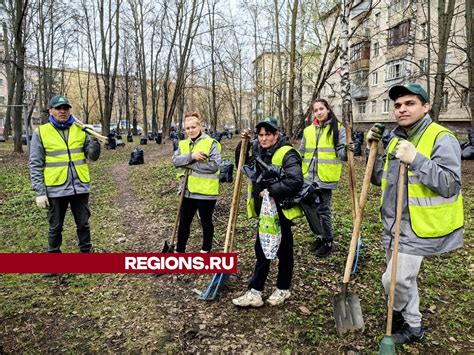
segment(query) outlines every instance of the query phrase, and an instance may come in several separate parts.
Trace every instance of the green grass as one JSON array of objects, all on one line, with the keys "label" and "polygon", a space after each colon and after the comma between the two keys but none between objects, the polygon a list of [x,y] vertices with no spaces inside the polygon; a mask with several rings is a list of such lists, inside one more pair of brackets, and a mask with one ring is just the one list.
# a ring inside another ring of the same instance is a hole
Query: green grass
[{"label": "green grass", "polygon": [[[218,302],[202,304],[190,297],[181,283],[144,275],[65,275],[62,280],[46,279],[39,275],[0,274],[0,352],[178,352],[185,352],[187,341],[196,344],[211,338],[213,334],[233,332],[239,341],[245,338],[261,347],[246,348],[257,352],[278,351],[282,353],[309,352],[349,352],[372,353],[377,351],[385,328],[385,302],[380,278],[385,268],[385,257],[381,241],[382,227],[378,216],[379,190],[371,185],[362,229],[363,249],[358,272],[349,288],[360,296],[366,327],[365,333],[338,337],[334,327],[332,297],[339,291],[352,227],[351,207],[345,170],[342,181],[333,196],[335,251],[329,258],[317,259],[306,250],[312,239],[309,228],[303,219],[293,228],[295,243],[295,266],[292,297],[284,307],[276,308],[265,307],[259,310],[239,311],[230,304],[230,299],[243,290],[254,266],[253,248],[256,225],[246,219],[244,197],[241,201],[234,250],[239,253],[239,277],[230,283]],[[142,227],[154,221],[169,232],[174,222],[177,202],[175,170],[169,156],[157,159],[146,159],[160,148],[154,145],[145,146],[145,164],[117,171],[117,164],[127,164],[133,145],[114,151],[103,151],[99,161],[91,164],[93,192],[91,196],[93,243],[95,250],[107,252],[128,251],[147,246],[146,237],[154,234],[146,230],[133,232],[124,210],[126,203],[121,199],[119,183],[127,183],[134,195],[146,220],[140,222]],[[422,343],[404,347],[402,353],[472,352],[474,341],[472,326],[473,282],[472,219],[474,163],[463,162],[466,227],[465,248],[446,255],[424,259],[419,281],[421,308],[428,331],[427,339]],[[47,242],[47,228],[46,211],[36,208],[25,158],[2,150],[0,164],[0,252],[40,252],[45,250]],[[173,323],[185,319],[197,319],[200,311],[212,317],[222,317],[226,327],[207,325],[209,335],[177,342],[185,333]],[[215,212],[215,250],[222,250],[230,206],[233,184],[221,184],[221,196]],[[65,224],[63,252],[77,252],[73,217],[68,213]],[[184,297],[178,301],[187,311],[166,313],[158,306],[171,294]],[[201,234],[199,224],[194,222],[188,250],[199,250]],[[264,293],[267,297],[275,281],[275,262]],[[218,341],[220,352],[245,350],[246,346],[233,350],[222,341]],[[224,152],[224,157],[233,160],[234,139]],[[363,174],[364,160],[356,160],[359,178]],[[310,315],[301,313],[301,305],[309,309]],[[145,239],[134,240],[143,233]],[[117,242],[124,236],[125,242]]]}]

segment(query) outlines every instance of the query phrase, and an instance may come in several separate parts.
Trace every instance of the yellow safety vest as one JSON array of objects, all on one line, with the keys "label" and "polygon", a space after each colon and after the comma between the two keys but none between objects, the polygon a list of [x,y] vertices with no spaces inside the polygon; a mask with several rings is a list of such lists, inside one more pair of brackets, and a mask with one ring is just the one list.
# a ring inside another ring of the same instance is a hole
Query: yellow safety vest
[{"label": "yellow safety vest", "polygon": [[[193,170],[190,170],[187,187],[190,192],[205,195],[219,195],[219,170],[212,174],[206,173],[199,173]],[[179,142],[179,147],[181,154],[188,154],[195,151],[200,151],[209,156],[213,142],[218,142],[211,138],[207,137],[198,140],[197,144],[193,144],[190,140],[186,139]],[[184,174],[184,170],[179,168],[177,175],[178,179]],[[218,144],[219,152],[221,149],[220,144]]]},{"label": "yellow safety vest", "polygon": [[70,167],[74,168],[81,183],[90,183],[90,175],[84,152],[84,146],[86,139],[86,133],[80,127],[75,124],[70,126],[66,142],[62,136],[52,123],[47,123],[38,127],[38,131],[46,154],[45,160],[44,181],[46,186],[59,186],[66,183]]},{"label": "yellow safety vest", "polygon": [[[464,223],[463,202],[461,193],[448,198],[442,197],[418,181],[418,177],[408,170],[408,204],[411,226],[416,235],[421,238],[434,238],[443,237],[462,227]],[[432,122],[420,136],[410,137],[409,141],[415,144],[417,151],[428,159],[431,159],[431,153],[437,139],[440,134],[452,134],[452,132],[440,125]],[[384,171],[381,183],[382,191],[382,204],[383,202],[383,193],[387,185],[386,177],[388,169],[389,159],[398,143],[398,138],[394,138],[390,141],[387,151],[387,158],[384,167]]]},{"label": "yellow safety vest", "polygon": [[[303,161],[303,173],[305,178],[307,178],[309,174],[309,170],[316,148],[317,150],[317,172],[319,179],[323,182],[337,182],[340,180],[342,169],[342,163],[337,156],[333,138],[333,132],[329,133],[330,125],[324,126],[317,142],[316,139],[318,126],[312,125],[304,129],[305,147]],[[342,126],[338,124],[340,128]]]},{"label": "yellow safety vest", "polygon": [[[247,212],[248,218],[254,218],[258,216],[255,210],[255,203],[254,199],[252,195],[253,189],[252,184],[249,180],[248,185],[247,194],[248,192],[247,201]],[[295,148],[286,145],[277,149],[274,154],[272,158],[272,164],[276,166],[280,167],[282,166],[284,157],[288,151],[289,151]],[[296,205],[288,209],[282,209],[284,215],[287,219],[292,220],[303,216],[303,211],[299,205]]]}]

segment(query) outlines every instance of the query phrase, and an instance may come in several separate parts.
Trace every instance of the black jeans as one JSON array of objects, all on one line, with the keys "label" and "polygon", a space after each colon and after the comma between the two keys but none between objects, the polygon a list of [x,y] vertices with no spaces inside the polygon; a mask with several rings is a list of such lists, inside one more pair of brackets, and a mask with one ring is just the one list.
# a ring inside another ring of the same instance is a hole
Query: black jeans
[{"label": "black jeans", "polygon": [[[282,237],[280,245],[277,253],[278,261],[278,273],[276,287],[282,290],[288,290],[291,285],[294,264],[293,247],[293,237],[291,229],[292,222],[285,217],[279,207],[278,209],[281,227]],[[261,247],[260,240],[257,234],[255,245],[256,263],[254,273],[249,283],[249,287],[259,291],[263,291],[265,282],[269,273],[271,260],[266,258]]]},{"label": "black jeans", "polygon": [[321,225],[322,229],[321,231],[322,237],[324,241],[333,243],[333,237],[331,207],[332,189],[320,189],[319,195],[320,203],[316,206],[316,210],[320,218]]},{"label": "black jeans", "polygon": [[91,248],[91,240],[89,220],[90,215],[89,200],[89,194],[77,194],[79,195],[74,195],[56,198],[49,198],[48,220],[49,220],[48,252],[59,253],[62,242],[62,234],[65,215],[69,204],[75,220],[77,233],[78,245],[81,252],[90,252]]},{"label": "black jeans", "polygon": [[177,252],[185,252],[187,243],[190,233],[190,228],[195,212],[199,210],[199,214],[203,231],[203,235],[202,250],[206,251],[210,251],[212,247],[214,228],[212,220],[213,211],[217,201],[215,200],[205,200],[190,198],[184,198],[181,208],[178,232],[178,239],[176,249]]}]

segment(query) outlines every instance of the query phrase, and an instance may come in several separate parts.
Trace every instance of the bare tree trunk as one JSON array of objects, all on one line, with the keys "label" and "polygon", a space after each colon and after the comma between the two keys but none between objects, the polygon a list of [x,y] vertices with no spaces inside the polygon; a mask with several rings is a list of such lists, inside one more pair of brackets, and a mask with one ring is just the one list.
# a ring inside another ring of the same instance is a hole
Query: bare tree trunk
[{"label": "bare tree trunk", "polygon": [[5,65],[7,84],[8,92],[6,114],[5,114],[4,137],[7,141],[11,132],[11,116],[12,108],[14,97],[16,82],[15,77],[15,73],[11,54],[11,50],[9,46],[9,41],[7,35],[8,35],[6,22],[3,22],[3,26],[5,58]]},{"label": "bare tree trunk", "polygon": [[468,70],[468,87],[469,106],[471,126],[474,130],[474,24],[473,26],[474,18],[474,9],[472,0],[466,0],[466,9],[465,13],[466,25],[466,38],[467,48]]},{"label": "bare tree trunk", "polygon": [[25,51],[26,53],[24,33],[25,29],[26,14],[28,5],[28,0],[15,0],[14,43],[15,77],[16,84],[15,89],[16,87],[14,105],[15,118],[13,127],[14,129],[14,152],[23,153],[22,144],[22,123],[23,117],[22,110],[24,102],[24,90],[25,82],[24,78],[25,62]]},{"label": "bare tree trunk", "polygon": [[446,0],[438,0],[438,34],[439,42],[437,68],[435,78],[435,87],[434,96],[432,100],[431,116],[434,121],[438,122],[443,99],[444,83],[446,76],[446,59],[448,44],[450,30],[454,13],[455,0],[448,0],[446,9]]},{"label": "bare tree trunk", "polygon": [[282,65],[281,51],[282,52],[280,40],[280,28],[279,21],[280,11],[279,13],[280,5],[278,4],[278,0],[274,0],[274,10],[275,22],[276,44],[277,63],[278,69],[278,77],[279,83],[278,81],[277,96],[277,104],[281,129],[284,131],[285,129],[286,121],[284,120],[283,97],[283,93],[284,89],[283,89],[286,84],[284,80],[284,75]]},{"label": "bare tree trunk", "polygon": [[290,73],[289,82],[288,105],[289,115],[288,119],[287,130],[287,136],[294,138],[293,135],[294,109],[294,98],[295,76],[296,54],[296,30],[298,7],[299,1],[295,0],[293,6],[291,10],[292,18],[291,22],[290,57]]},{"label": "bare tree trunk", "polygon": [[[211,125],[217,132],[217,121],[218,117],[217,108],[217,94],[216,71],[216,61],[215,57],[216,53],[215,46],[215,8],[216,2],[211,0],[207,1],[208,8],[209,26],[210,43],[211,57],[211,92],[212,96],[211,101],[211,112],[210,119]],[[212,1],[212,9],[210,6],[210,1]]]}]

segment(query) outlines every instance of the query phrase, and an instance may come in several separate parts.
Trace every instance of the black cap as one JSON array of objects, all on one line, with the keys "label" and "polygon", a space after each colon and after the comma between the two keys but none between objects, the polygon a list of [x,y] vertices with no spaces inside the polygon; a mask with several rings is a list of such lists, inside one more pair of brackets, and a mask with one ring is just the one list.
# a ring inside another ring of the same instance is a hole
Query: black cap
[{"label": "black cap", "polygon": [[258,123],[257,123],[256,127],[257,129],[261,127],[263,125],[267,125],[272,127],[277,130],[278,130],[278,123],[277,119],[273,117],[268,116],[266,117]]}]

